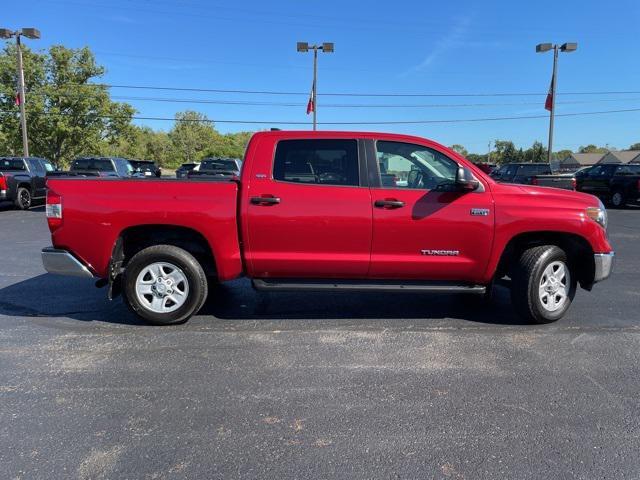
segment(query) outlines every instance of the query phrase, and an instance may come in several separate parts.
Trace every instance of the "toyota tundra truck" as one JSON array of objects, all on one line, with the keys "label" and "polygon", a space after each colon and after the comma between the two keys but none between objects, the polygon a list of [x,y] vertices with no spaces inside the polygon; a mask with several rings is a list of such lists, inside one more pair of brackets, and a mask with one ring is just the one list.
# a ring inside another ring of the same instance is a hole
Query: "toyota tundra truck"
[{"label": "toyota tundra truck", "polygon": [[488,297],[496,281],[509,285],[514,309],[530,322],[543,323],[559,320],[569,309],[578,285],[587,290],[610,275],[615,255],[607,237],[607,213],[601,202],[592,195],[551,188],[498,183],[455,151],[427,139],[397,134],[345,132],[266,131],[254,134],[247,147],[240,177],[144,180],[112,178],[50,178],[48,184],[46,215],[54,244],[41,252],[47,272],[93,278],[98,286],[108,286],[109,299],[121,293],[130,310],[152,324],[171,324],[187,321],[206,301],[210,282],[226,282],[246,275],[259,291],[359,291],[440,293],[451,292]]}]

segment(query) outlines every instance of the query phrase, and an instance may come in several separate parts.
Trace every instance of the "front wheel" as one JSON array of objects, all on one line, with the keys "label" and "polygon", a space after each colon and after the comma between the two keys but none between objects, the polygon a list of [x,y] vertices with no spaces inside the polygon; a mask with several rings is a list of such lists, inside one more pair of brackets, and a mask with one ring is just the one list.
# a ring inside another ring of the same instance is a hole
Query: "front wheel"
[{"label": "front wheel", "polygon": [[189,252],[171,245],[157,245],[145,249],[135,254],[127,264],[124,275],[123,290],[125,300],[130,309],[147,322],[158,325],[165,325],[185,322],[201,308],[207,297],[207,278],[200,264]]},{"label": "front wheel", "polygon": [[574,297],[577,283],[575,276],[571,271],[565,252],[557,246],[546,245],[528,249],[523,252],[513,270],[512,275],[511,298],[515,308],[521,316],[533,323],[548,323],[560,319],[567,311]]},{"label": "front wheel", "polygon": [[21,210],[27,210],[31,207],[32,201],[31,193],[29,189],[25,187],[19,187],[17,193],[15,203],[16,207]]}]

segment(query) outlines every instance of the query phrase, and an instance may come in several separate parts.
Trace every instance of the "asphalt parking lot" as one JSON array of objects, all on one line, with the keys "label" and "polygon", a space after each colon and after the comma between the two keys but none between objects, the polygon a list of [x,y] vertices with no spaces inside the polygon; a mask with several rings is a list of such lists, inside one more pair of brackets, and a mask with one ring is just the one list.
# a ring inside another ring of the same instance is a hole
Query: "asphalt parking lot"
[{"label": "asphalt parking lot", "polygon": [[159,328],[143,325],[128,312],[119,299],[111,303],[89,280],[50,276],[41,267],[39,251],[50,242],[41,207],[27,212],[0,210],[0,478],[50,479],[55,478],[457,478],[640,478],[640,208],[610,212],[610,236],[618,255],[614,276],[589,293],[580,290],[567,317],[556,324],[541,326],[522,325],[511,309],[506,291],[499,290],[494,305],[487,308],[466,297],[376,294],[267,294],[254,292],[244,279],[223,287],[200,315],[185,325]]}]

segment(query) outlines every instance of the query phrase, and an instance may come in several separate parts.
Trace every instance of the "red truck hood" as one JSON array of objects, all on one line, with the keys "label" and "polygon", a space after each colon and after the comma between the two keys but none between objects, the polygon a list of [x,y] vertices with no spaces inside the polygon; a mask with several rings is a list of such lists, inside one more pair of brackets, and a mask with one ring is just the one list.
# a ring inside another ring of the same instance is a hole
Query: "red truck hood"
[{"label": "red truck hood", "polygon": [[492,190],[497,193],[510,194],[523,194],[530,195],[531,200],[538,199],[545,202],[562,202],[581,203],[587,206],[599,206],[599,199],[592,195],[580,192],[556,188],[515,184],[501,184],[497,183],[492,186]]}]

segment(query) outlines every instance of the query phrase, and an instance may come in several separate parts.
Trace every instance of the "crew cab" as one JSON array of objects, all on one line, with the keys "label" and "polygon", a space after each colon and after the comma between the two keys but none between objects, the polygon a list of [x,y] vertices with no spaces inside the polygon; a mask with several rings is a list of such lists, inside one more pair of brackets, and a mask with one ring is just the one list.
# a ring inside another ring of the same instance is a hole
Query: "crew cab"
[{"label": "crew cab", "polygon": [[97,285],[109,285],[110,298],[121,292],[131,310],[150,323],[167,324],[185,321],[204,305],[210,281],[226,282],[244,275],[252,279],[255,289],[271,291],[286,290],[372,291],[441,293],[454,292],[488,296],[497,280],[510,284],[512,301],[517,311],[529,321],[543,323],[561,319],[573,300],[577,283],[587,290],[610,275],[615,255],[607,237],[607,213],[601,202],[593,196],[564,190],[498,183],[457,153],[433,141],[413,136],[380,133],[272,131],[255,133],[247,146],[240,178],[166,179],[53,178],[49,180],[46,213],[54,244],[41,252],[47,272],[97,278]]},{"label": "crew cab", "polygon": [[594,166],[582,173],[576,176],[576,190],[595,195],[607,202],[614,208],[622,208],[628,204],[640,204],[640,164],[602,164]]},{"label": "crew cab", "polygon": [[10,201],[19,209],[25,210],[31,207],[35,201],[43,201],[45,197],[46,176],[50,172],[54,172],[54,167],[48,160],[35,157],[0,157],[0,203]]}]

